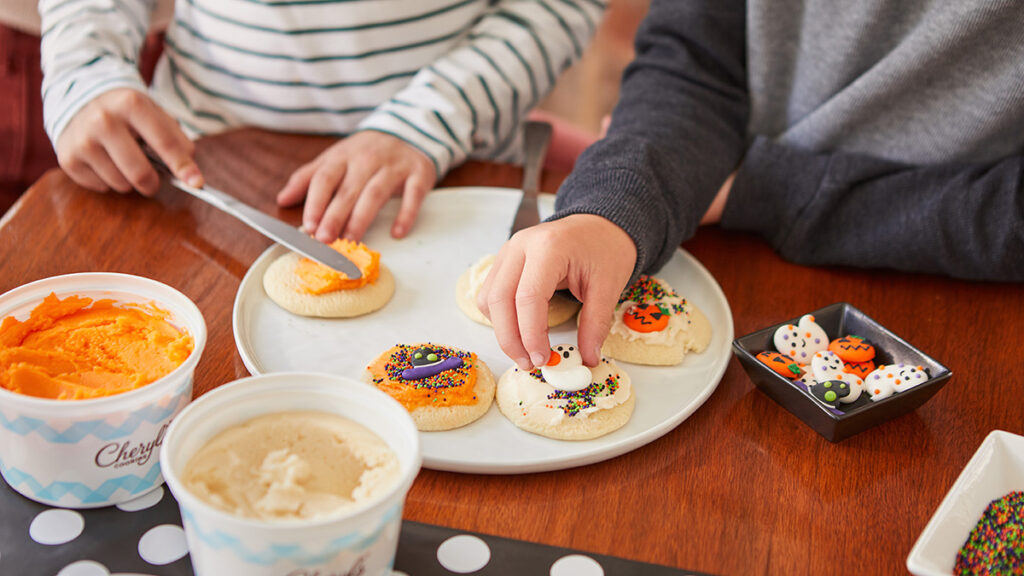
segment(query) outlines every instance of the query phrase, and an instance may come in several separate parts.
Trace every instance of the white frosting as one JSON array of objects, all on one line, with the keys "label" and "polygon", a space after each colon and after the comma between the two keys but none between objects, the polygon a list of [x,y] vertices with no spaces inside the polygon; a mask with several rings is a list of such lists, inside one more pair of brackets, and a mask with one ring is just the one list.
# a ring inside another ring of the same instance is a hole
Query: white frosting
[{"label": "white frosting", "polygon": [[552,348],[553,352],[552,358],[546,365],[539,367],[545,380],[554,388],[558,390],[574,392],[585,389],[591,384],[593,376],[591,370],[583,364],[582,357],[579,351],[573,346],[566,344],[561,344]]},{"label": "white frosting", "polygon": [[495,260],[495,254],[490,254],[485,256],[472,265],[469,272],[469,279],[466,294],[470,301],[475,300],[476,296],[479,292],[491,269]]},{"label": "white frosting", "polygon": [[603,383],[610,376],[618,375],[618,387],[614,393],[608,394],[606,390],[594,397],[594,406],[583,409],[573,416],[567,415],[563,408],[569,404],[569,400],[548,398],[557,391],[549,384],[517,369],[515,384],[510,390],[515,404],[521,412],[525,421],[542,426],[555,426],[567,418],[586,418],[592,413],[613,408],[627,401],[631,394],[631,386],[629,376],[610,360],[603,358],[597,367],[586,369],[592,373],[592,382]]},{"label": "white frosting", "polygon": [[[687,347],[692,347],[694,338],[697,334],[691,332],[692,323],[691,318],[693,308],[691,304],[686,302],[681,296],[668,296],[659,300],[647,300],[646,302],[624,301],[616,306],[610,332],[631,341],[638,341],[645,344],[654,345],[669,346],[676,342],[679,337],[686,339],[685,343]],[[632,306],[645,303],[657,305],[670,312],[668,324],[664,330],[644,333],[632,330],[624,323],[623,316]],[[671,288],[661,281],[652,277],[651,279],[657,281],[667,292],[671,292]],[[672,304],[683,306],[683,313],[675,313]]]},{"label": "white frosting", "polygon": [[826,333],[814,320],[813,315],[804,315],[799,320],[797,325],[790,324],[779,327],[775,333],[773,339],[776,350],[792,358],[801,364],[808,363],[816,352],[827,350],[829,343]]}]

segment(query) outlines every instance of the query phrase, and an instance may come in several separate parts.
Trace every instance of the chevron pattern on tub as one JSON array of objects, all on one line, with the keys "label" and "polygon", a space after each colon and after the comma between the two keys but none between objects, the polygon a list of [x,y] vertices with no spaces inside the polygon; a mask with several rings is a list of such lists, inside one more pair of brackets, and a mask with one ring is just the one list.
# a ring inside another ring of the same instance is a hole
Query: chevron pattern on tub
[{"label": "chevron pattern on tub", "polygon": [[[81,504],[93,504],[107,502],[116,491],[122,489],[133,495],[152,489],[161,478],[161,469],[158,462],[153,465],[145,476],[126,475],[104,481],[100,486],[95,488],[78,482],[56,481],[45,486],[32,476],[16,468],[9,467],[0,458],[0,472],[11,487],[22,491],[26,489],[40,499],[55,502],[69,494],[78,499]],[[18,487],[24,484],[23,488]]]},{"label": "chevron pattern on tub", "polygon": [[185,394],[190,382],[173,394],[170,405],[147,405],[133,412],[129,417],[119,424],[113,425],[102,419],[76,422],[64,430],[56,430],[46,420],[24,416],[9,418],[4,411],[0,409],[0,426],[20,436],[27,436],[34,432],[51,443],[75,444],[90,435],[105,441],[121,438],[132,433],[141,425],[147,423],[162,424],[172,416],[190,400],[190,396]]},{"label": "chevron pattern on tub", "polygon": [[206,532],[200,529],[192,514],[182,506],[181,510],[182,516],[192,534],[206,545],[216,550],[228,549],[247,563],[264,566],[269,566],[279,561],[289,561],[299,566],[308,566],[326,563],[343,551],[361,552],[377,541],[383,532],[401,512],[401,505],[396,505],[385,513],[379,528],[371,534],[365,534],[355,531],[333,540],[317,551],[306,550],[300,545],[289,544],[281,545],[272,545],[263,550],[250,550],[239,538],[217,530]]}]

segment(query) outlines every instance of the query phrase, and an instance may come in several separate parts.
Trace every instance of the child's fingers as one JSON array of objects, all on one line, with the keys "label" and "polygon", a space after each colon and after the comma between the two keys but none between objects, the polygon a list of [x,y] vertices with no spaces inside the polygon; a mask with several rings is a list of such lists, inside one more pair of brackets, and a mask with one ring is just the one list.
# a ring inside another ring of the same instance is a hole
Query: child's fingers
[{"label": "child's fingers", "polygon": [[97,142],[92,142],[81,150],[81,155],[92,170],[104,183],[106,189],[112,189],[121,193],[126,193],[132,191],[132,186],[116,166],[101,143]]},{"label": "child's fingers", "polygon": [[203,187],[204,179],[194,159],[194,144],[183,132],[175,119],[165,112],[155,103],[146,96],[133,90],[125,94],[123,103],[126,116],[131,127],[153,150],[176,177],[194,187]]},{"label": "child's fingers", "polygon": [[110,188],[94,171],[82,158],[77,157],[65,162],[62,167],[75,183],[87,189],[99,192],[108,192]]},{"label": "child's fingers", "polygon": [[615,308],[622,288],[608,277],[596,278],[592,277],[584,280],[587,284],[586,294],[581,294],[583,304],[580,313],[577,341],[584,363],[589,366],[596,366],[601,357],[601,347],[609,331],[613,316],[610,312]]},{"label": "child's fingers", "polygon": [[432,175],[427,174],[422,171],[414,170],[405,181],[404,187],[399,210],[391,229],[391,235],[395,238],[402,238],[412,229],[423,201],[428,192],[432,189],[433,183]]},{"label": "child's fingers", "polygon": [[348,170],[347,163],[322,162],[315,169],[310,179],[303,211],[303,229],[325,242],[332,242],[337,236],[336,230],[334,237],[326,239],[320,235],[320,229],[323,223],[323,219],[341,184]]},{"label": "child's fingers", "polygon": [[549,302],[555,290],[564,277],[564,272],[557,269],[549,259],[542,255],[526,259],[516,290],[515,303],[519,331],[523,345],[534,367],[544,365],[548,360],[550,353],[550,345],[547,322]]},{"label": "child's fingers", "polygon": [[285,185],[277,194],[276,199],[279,206],[291,206],[297,204],[305,198],[308,189],[313,176],[319,165],[313,161],[302,166],[292,173]]},{"label": "child's fingers", "polygon": [[316,237],[324,242],[329,242],[339,237],[347,222],[363,188],[375,172],[364,162],[360,162],[356,159],[349,159],[343,179],[340,183],[317,228]]},{"label": "child's fingers", "polygon": [[512,359],[521,370],[530,370],[534,364],[522,342],[516,308],[516,294],[525,261],[524,254],[519,250],[509,249],[505,245],[495,262],[483,287],[481,297],[484,304],[481,308],[486,310],[486,314],[492,323],[497,341],[504,353]]},{"label": "child's fingers", "polygon": [[404,181],[404,175],[386,167],[382,167],[368,181],[356,200],[343,232],[344,237],[354,241],[360,240],[384,204],[388,201],[395,191],[400,189]]},{"label": "child's fingers", "polygon": [[113,128],[113,134],[104,142],[105,150],[117,169],[126,179],[133,188],[143,194],[149,196],[155,195],[159,188],[159,177],[126,125],[120,124]]}]

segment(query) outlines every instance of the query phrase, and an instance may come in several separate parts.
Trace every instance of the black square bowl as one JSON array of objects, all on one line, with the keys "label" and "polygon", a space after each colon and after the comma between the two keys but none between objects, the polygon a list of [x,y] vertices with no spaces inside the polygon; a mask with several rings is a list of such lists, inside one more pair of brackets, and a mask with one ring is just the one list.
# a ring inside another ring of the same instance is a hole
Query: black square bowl
[{"label": "black square bowl", "polygon": [[951,371],[848,303],[839,302],[812,312],[816,322],[824,329],[830,340],[846,335],[864,336],[876,349],[875,361],[876,366],[902,363],[925,368],[930,378],[921,384],[878,401],[872,401],[866,392],[856,401],[833,408],[817,400],[803,384],[783,377],[755,358],[760,351],[775,350],[773,336],[779,326],[797,323],[799,317],[785,321],[733,340],[733,351],[750,378],[758,388],[831,442],[838,442],[864,430],[912,411],[922,405],[942,388],[952,375]]}]

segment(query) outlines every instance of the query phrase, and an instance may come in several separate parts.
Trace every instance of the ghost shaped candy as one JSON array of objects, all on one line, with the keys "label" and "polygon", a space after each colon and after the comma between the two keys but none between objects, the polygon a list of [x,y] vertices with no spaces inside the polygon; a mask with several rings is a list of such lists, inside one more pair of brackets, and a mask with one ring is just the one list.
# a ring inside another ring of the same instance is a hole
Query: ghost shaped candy
[{"label": "ghost shaped candy", "polygon": [[864,379],[866,387],[873,401],[884,399],[897,392],[902,392],[928,380],[928,376],[922,366],[912,366],[901,363],[892,365],[881,365]]},{"label": "ghost shaped candy", "polygon": [[823,383],[829,381],[838,381],[848,384],[849,394],[842,397],[838,400],[843,403],[851,403],[856,401],[860,396],[863,390],[863,382],[858,376],[848,373],[844,370],[844,361],[833,352],[828,350],[816,352],[811,360],[811,370],[817,383]]},{"label": "ghost shaped candy", "polygon": [[545,365],[540,367],[541,374],[546,382],[554,388],[558,390],[573,392],[585,389],[592,383],[593,375],[590,369],[582,363],[582,356],[574,346],[564,344],[553,347],[548,361]]},{"label": "ghost shaped candy", "polygon": [[774,334],[773,343],[778,351],[791,357],[799,363],[808,363],[816,352],[827,350],[829,344],[829,340],[824,330],[815,321],[814,316],[809,314],[801,317],[796,325],[789,324],[779,327]]}]

